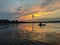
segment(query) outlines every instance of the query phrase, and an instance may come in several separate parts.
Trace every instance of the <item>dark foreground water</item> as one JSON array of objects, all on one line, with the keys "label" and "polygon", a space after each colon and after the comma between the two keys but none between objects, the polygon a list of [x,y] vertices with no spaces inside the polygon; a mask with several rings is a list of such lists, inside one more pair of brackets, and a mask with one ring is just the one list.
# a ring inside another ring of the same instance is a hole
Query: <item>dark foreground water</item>
[{"label": "dark foreground water", "polygon": [[21,23],[23,24],[0,24],[0,45],[59,45],[60,41],[60,23],[49,23],[51,24],[47,23],[46,26],[44,26],[40,27],[38,23],[33,23],[35,24],[29,23],[23,23],[25,24]]}]

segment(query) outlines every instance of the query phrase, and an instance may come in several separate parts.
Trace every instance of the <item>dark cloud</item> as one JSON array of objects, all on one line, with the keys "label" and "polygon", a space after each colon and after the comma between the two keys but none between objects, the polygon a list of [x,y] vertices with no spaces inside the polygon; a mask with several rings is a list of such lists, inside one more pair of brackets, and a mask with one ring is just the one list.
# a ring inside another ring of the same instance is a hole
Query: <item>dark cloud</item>
[{"label": "dark cloud", "polygon": [[[9,19],[12,20],[10,19],[14,20],[18,18],[18,17],[25,16],[26,15],[35,13],[36,12],[32,12],[26,9],[21,8],[23,7],[19,7],[14,9],[16,10],[16,11],[12,13],[13,10],[6,12],[1,12],[0,15],[3,20],[3,18],[6,19]],[[6,17],[7,17],[8,18],[6,18]]]},{"label": "dark cloud", "polygon": [[45,7],[53,4],[60,3],[60,0],[44,0],[40,5],[43,7]]},{"label": "dark cloud", "polygon": [[45,6],[53,4],[55,2],[52,0],[44,0],[41,4],[42,7],[46,7]]},{"label": "dark cloud", "polygon": [[0,14],[0,19],[11,19],[12,16],[11,13],[3,12],[1,13]]},{"label": "dark cloud", "polygon": [[0,0],[0,8],[4,8],[8,6],[10,2],[9,0]]},{"label": "dark cloud", "polygon": [[[32,11],[30,10],[30,7],[36,6],[36,4],[38,4],[38,3],[41,5],[38,5],[38,6],[41,6],[41,8],[40,9],[44,12],[45,11],[45,12],[52,12],[52,11],[59,10],[60,9],[60,7],[56,6],[56,5],[52,5],[56,3],[58,5],[57,3],[59,3],[60,2],[60,0],[38,0],[38,1],[35,0],[35,1],[34,0],[32,1],[32,0],[18,0],[18,1],[15,1],[15,0],[0,0],[0,18],[5,18],[5,19],[15,19],[19,17],[24,16],[24,15],[34,14],[34,13],[37,13],[38,11]],[[17,6],[15,5],[15,7],[17,7],[17,8],[15,8],[15,11],[14,10],[12,10],[11,11],[9,10],[10,8],[9,6],[12,6],[12,9],[14,5],[13,4],[16,4],[18,2],[20,3],[18,4],[19,6]],[[46,7],[49,7],[46,10],[43,10],[41,8],[46,8]],[[39,1],[41,1],[41,3],[39,3]],[[5,8],[9,7],[8,9]],[[54,8],[53,6],[55,6]],[[22,5],[20,6],[20,5]],[[20,2],[19,1],[20,1]],[[38,2],[38,3],[37,2]],[[6,9],[6,10],[5,9]],[[14,11],[14,12],[13,11]]]},{"label": "dark cloud", "polygon": [[20,7],[18,8],[17,8],[15,13],[14,13],[17,17],[15,18],[19,18],[26,15],[37,13],[37,11],[32,11],[28,9],[23,9]]}]

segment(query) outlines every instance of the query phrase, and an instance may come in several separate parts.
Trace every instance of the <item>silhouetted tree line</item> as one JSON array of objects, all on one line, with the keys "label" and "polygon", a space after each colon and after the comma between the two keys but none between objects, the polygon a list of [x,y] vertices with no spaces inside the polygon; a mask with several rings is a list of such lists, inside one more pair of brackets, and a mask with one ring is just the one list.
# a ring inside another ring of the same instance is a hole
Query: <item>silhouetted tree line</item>
[{"label": "silhouetted tree line", "polygon": [[13,20],[12,21],[3,19],[1,21],[0,19],[0,24],[3,23],[23,23],[23,21]]}]

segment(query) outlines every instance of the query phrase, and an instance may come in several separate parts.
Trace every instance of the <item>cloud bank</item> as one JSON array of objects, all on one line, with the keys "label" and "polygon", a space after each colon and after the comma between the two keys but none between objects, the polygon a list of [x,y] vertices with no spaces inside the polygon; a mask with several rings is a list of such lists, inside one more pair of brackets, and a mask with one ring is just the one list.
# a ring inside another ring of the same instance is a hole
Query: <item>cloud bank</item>
[{"label": "cloud bank", "polygon": [[[45,17],[42,15],[46,15],[47,16],[56,14],[57,18],[58,17],[60,16],[60,13],[58,16],[57,13],[55,12],[60,12],[60,0],[0,0],[0,19],[4,19],[17,20],[15,19],[21,20],[19,19],[23,20],[24,20],[24,19],[26,16],[31,15],[33,14],[39,18],[38,16],[42,17],[41,16]],[[51,16],[54,17],[56,16]],[[27,19],[28,21],[28,16]],[[49,18],[51,18],[50,16]],[[46,16],[46,18],[47,18],[47,17]],[[24,16],[25,16],[25,17],[24,17]]]}]

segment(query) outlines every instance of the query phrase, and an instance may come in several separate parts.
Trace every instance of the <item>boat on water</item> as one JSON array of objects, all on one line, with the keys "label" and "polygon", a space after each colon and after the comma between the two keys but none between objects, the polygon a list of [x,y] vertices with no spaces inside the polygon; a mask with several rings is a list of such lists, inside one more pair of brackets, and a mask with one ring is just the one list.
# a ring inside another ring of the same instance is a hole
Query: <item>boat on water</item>
[{"label": "boat on water", "polygon": [[46,26],[46,24],[39,23],[39,26]]}]

